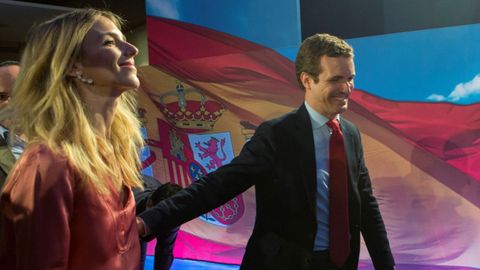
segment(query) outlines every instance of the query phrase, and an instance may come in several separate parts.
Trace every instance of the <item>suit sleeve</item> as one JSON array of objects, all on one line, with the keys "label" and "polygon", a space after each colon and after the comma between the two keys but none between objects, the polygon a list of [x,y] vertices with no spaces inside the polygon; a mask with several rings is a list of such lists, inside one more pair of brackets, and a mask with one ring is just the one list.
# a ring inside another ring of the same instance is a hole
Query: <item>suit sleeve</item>
[{"label": "suit sleeve", "polygon": [[10,171],[14,164],[15,164],[16,160],[10,149],[7,144],[4,138],[0,135],[0,190],[2,189],[5,182]]},{"label": "suit sleeve", "polygon": [[154,178],[150,176],[146,175],[142,175],[143,187],[144,185],[143,189],[141,188],[133,188],[132,191],[133,192],[136,205],[136,213],[138,214],[142,212],[146,209],[147,203],[150,197],[154,192],[161,184]]},{"label": "suit sleeve", "polygon": [[143,219],[151,234],[155,234],[165,229],[170,229],[178,226],[200,215],[220,206],[249,188],[265,176],[271,171],[273,155],[272,137],[271,127],[265,123],[258,127],[254,135],[249,142],[245,144],[239,155],[228,164],[209,174],[197,181],[168,199],[163,200],[153,207],[140,214],[139,217]]},{"label": "suit sleeve", "polygon": [[393,269],[395,263],[391,252],[386,230],[379,208],[378,203],[373,194],[371,181],[368,170],[365,164],[363,149],[358,129],[356,129],[357,139],[357,155],[359,175],[358,185],[361,202],[361,231],[369,252],[371,258],[376,269]]},{"label": "suit sleeve", "polygon": [[8,249],[0,251],[2,257],[7,253],[16,258],[9,258],[17,263],[15,269],[27,270],[38,269],[67,269],[70,241],[70,217],[73,211],[73,179],[70,168],[65,160],[59,161],[51,155],[38,154],[33,157],[27,154],[12,173],[12,177],[7,183],[1,197],[1,208],[3,212],[2,221],[6,225],[2,232],[1,238],[7,242],[1,244]]}]

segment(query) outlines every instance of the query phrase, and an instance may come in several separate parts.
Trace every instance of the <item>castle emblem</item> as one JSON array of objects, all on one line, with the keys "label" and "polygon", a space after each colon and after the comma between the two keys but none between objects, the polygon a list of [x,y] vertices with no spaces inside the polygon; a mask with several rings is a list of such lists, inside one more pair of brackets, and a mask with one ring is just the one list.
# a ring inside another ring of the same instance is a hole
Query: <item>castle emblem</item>
[{"label": "castle emblem", "polygon": [[184,144],[178,136],[174,130],[170,130],[169,133],[170,151],[170,155],[175,157],[180,160],[185,162],[186,160],[185,154],[184,151]]}]

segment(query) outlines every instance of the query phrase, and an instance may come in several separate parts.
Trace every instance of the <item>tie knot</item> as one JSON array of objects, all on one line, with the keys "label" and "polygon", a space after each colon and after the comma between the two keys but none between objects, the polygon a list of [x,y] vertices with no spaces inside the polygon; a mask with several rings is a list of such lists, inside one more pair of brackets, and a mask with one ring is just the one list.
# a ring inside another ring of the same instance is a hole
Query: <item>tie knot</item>
[{"label": "tie knot", "polygon": [[329,120],[327,123],[327,125],[333,130],[331,131],[338,132],[340,131],[340,128],[338,120],[336,118]]}]

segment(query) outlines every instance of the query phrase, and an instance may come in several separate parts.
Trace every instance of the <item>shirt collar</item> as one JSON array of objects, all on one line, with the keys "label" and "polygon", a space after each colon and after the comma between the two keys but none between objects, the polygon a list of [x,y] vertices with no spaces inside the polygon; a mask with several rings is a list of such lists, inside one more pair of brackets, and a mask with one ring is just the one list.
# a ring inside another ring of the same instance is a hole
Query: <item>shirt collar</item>
[{"label": "shirt collar", "polygon": [[[314,109],[311,106],[310,107],[306,101],[304,103],[309,115],[309,116],[311,120],[313,130],[314,129],[319,128],[326,124],[329,120],[328,118],[323,115],[319,113]],[[339,116],[338,114],[335,118],[338,120],[339,120]]]}]

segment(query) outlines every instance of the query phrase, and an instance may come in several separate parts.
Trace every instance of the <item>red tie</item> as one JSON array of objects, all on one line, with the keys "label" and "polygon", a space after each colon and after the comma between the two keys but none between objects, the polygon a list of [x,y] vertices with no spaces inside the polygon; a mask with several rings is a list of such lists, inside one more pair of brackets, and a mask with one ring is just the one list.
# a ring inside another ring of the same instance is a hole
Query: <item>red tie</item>
[{"label": "red tie", "polygon": [[330,140],[329,175],[329,245],[330,259],[336,266],[341,267],[346,261],[350,252],[349,229],[348,196],[348,182],[345,148],[343,138],[343,134],[340,128],[339,123],[335,118],[326,123],[332,130],[332,134]]}]

